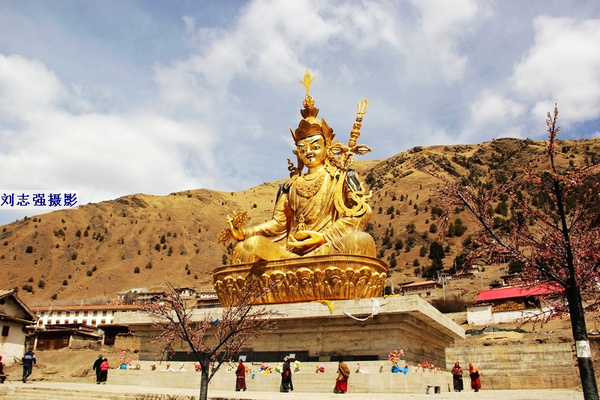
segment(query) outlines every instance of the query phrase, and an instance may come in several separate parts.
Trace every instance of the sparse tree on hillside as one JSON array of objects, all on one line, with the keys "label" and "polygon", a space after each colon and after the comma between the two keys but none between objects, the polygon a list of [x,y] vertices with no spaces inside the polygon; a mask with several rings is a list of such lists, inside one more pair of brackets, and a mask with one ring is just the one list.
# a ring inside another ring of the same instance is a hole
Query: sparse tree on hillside
[{"label": "sparse tree on hillside", "polygon": [[[206,400],[208,395],[208,384],[223,363],[238,355],[240,351],[249,339],[260,336],[264,332],[270,331],[275,328],[275,323],[271,318],[281,314],[268,311],[264,308],[257,310],[253,310],[253,303],[257,300],[256,296],[247,295],[237,304],[222,309],[222,315],[218,319],[208,314],[194,318],[203,310],[195,308],[195,304],[188,304],[171,285],[167,284],[170,291],[157,301],[144,303],[143,309],[155,320],[154,327],[158,329],[160,333],[153,338],[160,345],[158,358],[164,357],[169,358],[176,350],[177,344],[184,343],[187,347],[187,351],[192,354],[201,366],[200,400]],[[249,285],[248,294],[254,286]]]},{"label": "sparse tree on hillside", "polygon": [[445,252],[442,246],[439,242],[435,241],[430,244],[429,254],[429,258],[432,260],[441,260],[446,257],[445,256]]},{"label": "sparse tree on hillside", "polygon": [[[600,302],[600,215],[600,163],[585,167],[571,166],[565,169],[559,169],[556,148],[558,110],[556,107],[552,116],[549,112],[547,122],[549,137],[546,153],[548,166],[540,166],[543,173],[530,168],[520,168],[516,171],[533,190],[529,195],[518,194],[516,180],[511,179],[491,191],[463,186],[440,175],[430,173],[445,183],[440,193],[440,201],[444,211],[440,223],[447,222],[451,211],[456,207],[467,208],[480,228],[470,259],[486,255],[493,261],[511,260],[523,263],[522,278],[529,285],[544,285],[555,290],[562,301],[553,303],[551,314],[544,316],[545,319],[569,313],[583,391],[585,400],[598,400],[598,393],[586,328],[585,311],[598,309]],[[502,193],[508,194],[517,206],[510,221],[508,235],[494,228],[493,219],[488,212],[493,202],[498,201]]]}]

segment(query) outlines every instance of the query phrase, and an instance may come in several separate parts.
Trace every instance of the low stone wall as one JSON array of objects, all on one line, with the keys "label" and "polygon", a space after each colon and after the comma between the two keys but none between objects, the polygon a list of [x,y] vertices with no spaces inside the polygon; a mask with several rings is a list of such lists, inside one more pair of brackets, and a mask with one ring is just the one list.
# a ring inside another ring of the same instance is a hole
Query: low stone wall
[{"label": "low stone wall", "polygon": [[579,378],[573,351],[572,343],[556,343],[554,344],[517,345],[507,345],[468,347],[458,347],[446,349],[447,369],[451,369],[455,361],[459,361],[464,371],[465,387],[469,388],[468,363],[472,363],[479,369],[483,388],[500,390],[507,389],[574,389],[579,387]]},{"label": "low stone wall", "polygon": [[[428,387],[438,387],[440,391],[446,392],[450,390],[452,380],[450,372],[418,369],[410,366],[410,370],[407,374],[397,373],[391,373],[391,365],[389,361],[384,362],[381,369],[381,362],[374,361],[360,362],[360,368],[363,372],[357,373],[357,364],[348,362],[351,372],[348,384],[348,392],[353,393],[426,393]],[[171,367],[176,371],[167,371],[165,364],[157,365],[156,371],[151,371],[151,362],[141,361],[139,370],[110,370],[108,378],[109,383],[125,385],[133,384],[141,386],[161,387],[200,388],[200,372],[195,372],[193,363],[184,363],[186,371],[178,371],[182,363],[172,363]],[[294,391],[315,393],[332,392],[334,387],[337,374],[337,362],[307,362],[301,364],[300,371],[294,372],[292,376]],[[249,391],[269,391],[278,392],[280,388],[281,377],[279,373],[259,373],[260,365],[245,364],[253,370],[247,374],[246,382]],[[219,370],[211,381],[209,388],[215,390],[234,390],[236,379],[235,374],[224,365]],[[316,372],[316,365],[325,365],[325,372]]]}]

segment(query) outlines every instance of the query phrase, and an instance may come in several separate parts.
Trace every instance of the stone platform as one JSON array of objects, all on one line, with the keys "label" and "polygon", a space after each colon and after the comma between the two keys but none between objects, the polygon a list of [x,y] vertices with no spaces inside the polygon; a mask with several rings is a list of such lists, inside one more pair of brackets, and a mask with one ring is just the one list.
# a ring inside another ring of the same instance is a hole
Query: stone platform
[{"label": "stone platform", "polygon": [[[256,306],[282,313],[277,319],[276,331],[266,333],[262,336],[251,340],[241,354],[246,355],[248,362],[268,362],[281,361],[284,354],[294,354],[299,361],[325,362],[334,361],[341,357],[350,364],[356,361],[388,361],[388,355],[392,350],[403,349],[406,361],[413,365],[426,362],[443,368],[446,364],[445,349],[456,340],[464,338],[464,330],[425,301],[416,295],[350,300],[333,300],[329,302],[307,302]],[[151,338],[156,333],[148,316],[142,313],[116,313],[114,323],[127,325],[139,340],[140,360],[154,360],[158,351]],[[219,318],[223,312],[221,308],[195,309],[195,318],[201,319],[207,317]],[[187,348],[182,348],[180,353],[185,354]]]}]

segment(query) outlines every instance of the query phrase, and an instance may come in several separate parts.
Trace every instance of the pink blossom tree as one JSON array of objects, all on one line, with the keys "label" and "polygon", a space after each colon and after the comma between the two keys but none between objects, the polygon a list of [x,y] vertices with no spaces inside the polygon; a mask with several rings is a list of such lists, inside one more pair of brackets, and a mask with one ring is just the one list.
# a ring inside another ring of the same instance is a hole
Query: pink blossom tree
[{"label": "pink blossom tree", "polygon": [[167,284],[169,292],[157,300],[145,303],[143,309],[155,320],[153,324],[159,333],[152,339],[159,344],[158,358],[170,358],[176,350],[176,345],[182,342],[186,344],[188,353],[191,353],[201,366],[200,400],[206,400],[208,393],[208,384],[223,363],[230,360],[239,353],[247,341],[275,328],[275,323],[272,319],[281,313],[268,311],[264,308],[253,310],[253,304],[258,297],[249,295],[243,297],[235,304],[229,307],[224,307],[220,316],[210,315],[203,310],[195,307],[195,303],[190,305],[171,284]]},{"label": "pink blossom tree", "polygon": [[[437,173],[428,172],[444,183],[438,195],[443,212],[441,217],[442,233],[446,232],[450,219],[450,213],[456,208],[467,209],[479,228],[476,236],[474,250],[469,253],[468,260],[484,257],[492,261],[514,260],[524,264],[521,280],[527,285],[542,285],[554,289],[559,301],[552,302],[550,312],[545,319],[568,313],[570,317],[573,337],[576,345],[579,370],[585,400],[598,400],[598,392],[586,327],[585,310],[598,310],[600,296],[600,163],[584,166],[559,167],[556,152],[558,128],[558,110],[555,106],[553,115],[548,113],[547,123],[549,138],[546,150],[547,164],[540,168],[524,167],[516,169],[516,179],[510,180],[491,190],[463,185]],[[501,229],[495,227],[492,215],[489,211],[502,195],[511,198],[514,206],[509,224]],[[524,195],[517,189],[519,184],[527,185],[529,194]]]}]

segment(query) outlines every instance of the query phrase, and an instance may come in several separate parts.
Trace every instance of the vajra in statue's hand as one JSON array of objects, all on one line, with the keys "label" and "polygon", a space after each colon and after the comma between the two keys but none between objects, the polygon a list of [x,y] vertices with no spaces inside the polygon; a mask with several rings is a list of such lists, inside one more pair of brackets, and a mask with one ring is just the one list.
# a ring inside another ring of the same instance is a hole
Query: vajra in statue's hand
[{"label": "vajra in statue's hand", "polygon": [[226,243],[232,238],[238,241],[241,241],[245,239],[245,235],[244,231],[242,227],[245,223],[247,219],[247,212],[238,212],[240,213],[234,211],[233,214],[234,214],[233,218],[227,215],[226,220],[230,227],[226,229],[221,232],[218,237],[218,244]]}]

